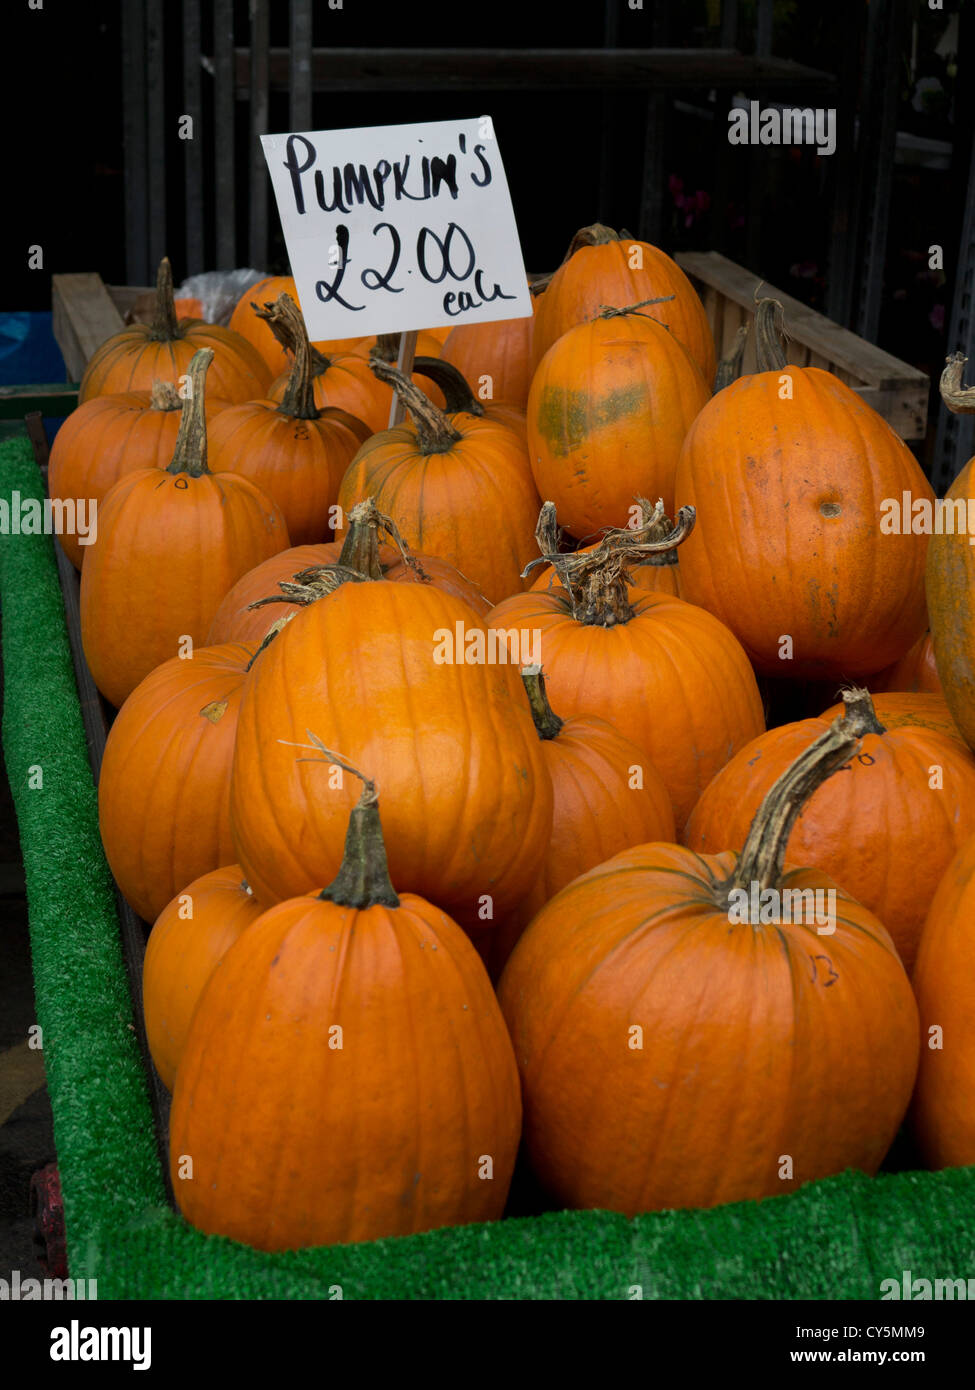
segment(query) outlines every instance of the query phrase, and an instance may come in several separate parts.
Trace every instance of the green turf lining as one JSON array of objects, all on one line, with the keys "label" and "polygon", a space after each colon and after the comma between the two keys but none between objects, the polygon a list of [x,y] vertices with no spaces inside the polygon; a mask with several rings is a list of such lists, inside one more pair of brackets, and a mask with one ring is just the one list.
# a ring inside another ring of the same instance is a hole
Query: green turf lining
[{"label": "green turf lining", "polygon": [[[367,1244],[268,1256],[222,1238],[202,1236],[166,1208],[147,1090],[136,1041],[111,882],[98,837],[97,812],[50,537],[0,535],[0,578],[4,672],[3,746],[18,816],[27,883],[35,983],[66,1215],[71,1274],[97,1279],[100,1298],[328,1298],[336,1285],[344,1298],[450,1299],[627,1298],[636,1284],[647,1298],[878,1298],[880,1281],[905,1271],[931,1278],[975,1276],[975,1169],[887,1174],[874,1179],[852,1173],[810,1184],[793,1195],[704,1211],[656,1213],[634,1219],[598,1212],[556,1213]],[[41,482],[26,438],[0,442],[0,496],[41,497]],[[30,768],[41,767],[44,788],[29,789]]]}]

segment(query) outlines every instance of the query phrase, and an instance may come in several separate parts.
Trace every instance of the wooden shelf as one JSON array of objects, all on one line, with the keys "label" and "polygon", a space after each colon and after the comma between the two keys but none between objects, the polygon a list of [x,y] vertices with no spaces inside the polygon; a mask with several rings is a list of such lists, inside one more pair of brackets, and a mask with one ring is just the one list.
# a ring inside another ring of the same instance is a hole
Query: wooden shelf
[{"label": "wooden shelf", "polygon": [[[838,85],[836,76],[786,60],[743,54],[731,49],[553,49],[537,50],[444,48],[440,49],[316,48],[311,51],[311,89],[331,92],[453,90],[460,92],[565,90],[567,95],[579,90],[631,89],[652,92],[700,88],[747,89],[750,96],[774,89],[791,95],[835,92]],[[271,48],[267,52],[270,91],[289,91],[291,80],[291,53],[286,48]],[[234,49],[236,94],[239,100],[251,97],[251,52],[247,46]],[[203,65],[212,70],[211,60]]]}]

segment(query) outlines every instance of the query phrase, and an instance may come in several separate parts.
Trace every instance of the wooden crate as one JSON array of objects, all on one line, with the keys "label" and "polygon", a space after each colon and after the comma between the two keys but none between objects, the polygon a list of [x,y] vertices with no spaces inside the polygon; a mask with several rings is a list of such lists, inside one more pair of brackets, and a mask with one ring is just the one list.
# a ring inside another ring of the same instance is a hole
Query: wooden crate
[{"label": "wooden crate", "polygon": [[[926,434],[929,393],[929,376],[868,342],[768,284],[717,252],[678,253],[676,258],[702,298],[715,339],[719,359],[732,349],[738,328],[753,317],[756,291],[761,285],[763,296],[776,298],[782,303],[790,339],[786,354],[793,365],[820,367],[833,373],[871,405],[904,440],[921,440]],[[755,371],[755,343],[750,334],[745,348],[744,371]]]},{"label": "wooden crate", "polygon": [[52,277],[52,329],[65,361],[69,381],[80,381],[88,361],[102,343],[125,327],[126,317],[140,298],[152,292],[150,287],[106,286],[97,273],[58,274]]}]

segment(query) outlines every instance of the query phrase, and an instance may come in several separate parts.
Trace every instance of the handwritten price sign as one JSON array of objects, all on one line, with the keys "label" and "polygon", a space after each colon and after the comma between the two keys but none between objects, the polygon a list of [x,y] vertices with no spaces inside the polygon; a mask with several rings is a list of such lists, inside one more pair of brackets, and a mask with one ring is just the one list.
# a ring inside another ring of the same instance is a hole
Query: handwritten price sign
[{"label": "handwritten price sign", "polygon": [[310,337],[317,340],[530,316],[531,304],[506,177],[490,117],[476,119],[261,136],[298,294]]}]

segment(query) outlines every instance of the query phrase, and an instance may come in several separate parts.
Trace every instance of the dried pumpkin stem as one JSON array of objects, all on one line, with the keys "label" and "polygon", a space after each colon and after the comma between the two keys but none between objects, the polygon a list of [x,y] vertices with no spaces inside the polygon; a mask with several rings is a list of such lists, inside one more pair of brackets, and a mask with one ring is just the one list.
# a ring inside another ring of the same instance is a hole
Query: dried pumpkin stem
[{"label": "dried pumpkin stem", "polygon": [[378,796],[375,783],[337,754],[328,749],[311,731],[307,730],[310,745],[292,745],[298,747],[312,747],[325,757],[317,759],[301,759],[297,761],[325,761],[336,765],[363,782],[363,790],[357,805],[351,810],[342,864],[336,877],[318,896],[321,900],[360,910],[377,905],[398,907],[400,902],[389,877],[388,864],[378,807]]},{"label": "dried pumpkin stem", "polygon": [[172,341],[182,336],[179,322],[175,307],[172,269],[168,257],[163,257],[158,267],[154,315],[149,336],[150,340],[161,341]]},{"label": "dried pumpkin stem", "polygon": [[463,437],[452,426],[447,418],[409,378],[395,367],[375,357],[370,357],[369,365],[375,376],[381,381],[391,386],[403,402],[412,417],[416,433],[419,452],[424,455],[448,452]]},{"label": "dried pumpkin stem", "polygon": [[173,474],[185,473],[195,477],[208,473],[207,460],[207,442],[205,408],[205,380],[207,371],[214,356],[213,349],[201,348],[193,355],[188,367],[190,383],[190,396],[183,404],[179,428],[173,458],[166,471]]},{"label": "dried pumpkin stem", "polygon": [[716,886],[720,901],[729,901],[731,890],[747,891],[753,882],[762,890],[778,887],[781,880],[787,844],[796,819],[818,788],[856,753],[865,734],[877,732],[879,727],[868,692],[860,687],[843,691],[844,713],[787,768],[768,791],[754,818],[734,872],[726,882]]},{"label": "dried pumpkin stem", "polygon": [[540,665],[529,665],[522,668],[521,675],[528,697],[535,726],[540,738],[546,740],[556,738],[564,726],[564,721],[554,713],[548,700],[543,673]]},{"label": "dried pumpkin stem", "polygon": [[164,412],[170,412],[181,409],[182,403],[174,385],[169,382],[156,380],[152,384],[150,395],[150,410]]},{"label": "dried pumpkin stem", "polygon": [[607,319],[616,316],[639,316],[653,319],[653,316],[639,313],[644,307],[673,301],[677,296],[671,293],[670,295],[651,298],[625,307],[615,307],[604,305],[600,306],[600,312],[596,317]]},{"label": "dried pumpkin stem", "polygon": [[947,364],[942,373],[940,380],[940,394],[943,401],[950,411],[961,414],[975,414],[975,386],[964,387],[963,382],[964,369],[968,359],[962,352],[957,352],[946,359]]},{"label": "dried pumpkin stem", "polygon": [[404,562],[420,582],[430,582],[429,578],[403,538],[392,519],[380,512],[374,500],[370,497],[352,507],[348,513],[349,529],[337,564],[370,580],[382,580],[384,575],[379,553],[380,531],[385,532],[397,547]]},{"label": "dried pumpkin stem", "polygon": [[770,298],[764,298],[758,301],[754,316],[757,368],[758,372],[781,371],[788,365],[785,347],[787,336],[784,326],[784,311],[780,301]]},{"label": "dried pumpkin stem", "polygon": [[320,413],[315,402],[313,380],[314,374],[311,347],[301,310],[287,293],[282,293],[275,302],[266,302],[263,307],[252,303],[255,314],[270,326],[279,342],[294,356],[287,385],[277,412],[295,419],[317,419]]}]

